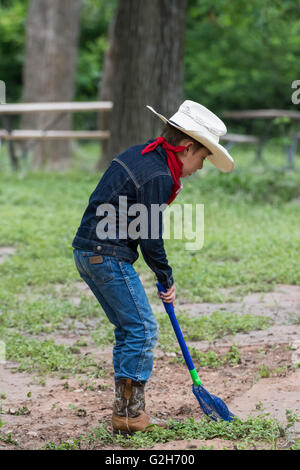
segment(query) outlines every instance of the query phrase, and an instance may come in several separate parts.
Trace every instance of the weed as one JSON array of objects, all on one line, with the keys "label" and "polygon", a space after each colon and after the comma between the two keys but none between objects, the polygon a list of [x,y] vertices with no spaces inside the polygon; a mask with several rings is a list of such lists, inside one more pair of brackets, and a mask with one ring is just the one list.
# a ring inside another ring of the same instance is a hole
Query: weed
[{"label": "weed", "polygon": [[0,419],[0,429],[4,424],[5,426],[6,422],[3,422],[1,418]]},{"label": "weed", "polygon": [[80,441],[78,440],[72,440],[68,441],[61,442],[58,444],[53,443],[55,442],[50,442],[41,448],[41,450],[78,450],[80,447]]},{"label": "weed", "polygon": [[236,344],[233,344],[230,349],[228,353],[226,355],[226,361],[227,361],[231,364],[240,364],[241,362],[241,355],[239,350]]},{"label": "weed", "polygon": [[88,344],[87,341],[82,338],[78,340],[74,343],[74,346],[80,347],[84,347],[89,345]]},{"label": "weed", "polygon": [[75,405],[71,404],[69,406],[70,409],[74,410],[75,414],[79,417],[83,417],[87,416],[87,411],[84,409],[77,408]]},{"label": "weed", "polygon": [[258,372],[259,376],[263,378],[276,377],[284,377],[287,375],[288,371],[298,369],[296,368],[300,365],[299,364],[295,364],[284,366],[272,368],[264,364],[263,364],[259,366]]},{"label": "weed", "polygon": [[110,444],[114,442],[115,441],[115,437],[109,432],[106,426],[100,423],[99,423],[97,427],[91,429],[87,436],[81,436],[81,440],[85,442],[88,446],[92,447],[92,448],[96,446],[100,443],[105,445],[106,444]]},{"label": "weed", "polygon": [[290,446],[290,450],[300,450],[300,438],[295,439],[295,442]]},{"label": "weed", "polygon": [[214,450],[214,447],[212,445],[208,447],[204,445],[201,446],[195,450]]},{"label": "weed", "polygon": [[236,445],[242,448],[255,448],[258,446],[270,449],[278,449],[278,438],[286,437],[289,430],[295,423],[298,418],[296,414],[288,412],[289,420],[287,427],[282,426],[277,419],[270,418],[268,414],[261,414],[257,417],[249,415],[246,420],[242,421],[236,418],[230,424],[221,420],[216,422],[210,420],[206,417],[198,421],[193,418],[177,421],[173,419],[168,421],[166,430],[155,425],[150,433],[137,432],[133,434],[125,436],[121,434],[112,435],[108,430],[105,424],[99,422],[98,426],[90,431],[87,436],[82,436],[76,441],[78,446],[78,441],[82,441],[90,448],[105,448],[105,445],[120,445],[125,448],[149,448],[158,443],[162,443],[177,440],[185,440],[200,439],[207,440],[218,438],[241,443]]},{"label": "weed", "polygon": [[287,423],[283,430],[282,429],[282,434],[287,437],[288,444],[289,443],[295,443],[295,436],[294,429],[295,423],[299,422],[300,418],[299,415],[292,410],[291,409],[287,409],[285,410],[286,414],[286,417]]},{"label": "weed", "polygon": [[42,386],[46,386],[46,378],[42,376],[37,376],[36,379],[37,384],[41,385]]},{"label": "weed", "polygon": [[93,381],[89,382],[89,380],[84,380],[86,381],[80,381],[79,385],[80,387],[81,388],[86,391],[88,390],[93,391],[102,391],[107,390],[108,386],[109,385],[98,384],[97,382]]},{"label": "weed", "polygon": [[255,405],[255,409],[258,410],[262,410],[264,409],[264,405],[263,402],[259,402]]},{"label": "weed", "polygon": [[31,410],[27,408],[29,407],[23,406],[25,407],[21,407],[16,410],[10,409],[8,409],[8,414],[17,415],[17,416],[22,415],[29,415],[31,412]]},{"label": "weed", "polygon": [[12,434],[11,433],[8,433],[4,434],[0,434],[0,441],[1,441],[7,444],[12,444],[17,446],[20,444],[17,441],[12,438]]},{"label": "weed", "polygon": [[261,366],[260,364],[258,371],[260,375],[262,378],[266,378],[270,377],[271,373],[270,369],[267,365],[263,364]]}]

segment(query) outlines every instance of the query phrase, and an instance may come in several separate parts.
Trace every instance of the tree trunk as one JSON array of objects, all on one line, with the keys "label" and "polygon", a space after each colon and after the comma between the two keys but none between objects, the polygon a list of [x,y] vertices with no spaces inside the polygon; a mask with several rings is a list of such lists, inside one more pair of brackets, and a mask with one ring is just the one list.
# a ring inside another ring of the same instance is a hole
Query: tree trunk
[{"label": "tree trunk", "polygon": [[[49,102],[72,101],[74,96],[74,88],[77,60],[77,47],[79,31],[79,21],[81,0],[30,0],[27,22],[26,41],[26,54],[24,70],[24,83],[23,102]],[[70,154],[70,145],[68,141],[45,142],[34,145],[34,164],[38,167],[44,166],[54,169],[65,169],[68,165]],[[72,128],[72,116],[70,112],[65,115],[54,113],[25,114],[22,120],[21,127],[25,129],[51,129],[68,130]]]},{"label": "tree trunk", "polygon": [[150,105],[163,114],[169,117],[175,113],[183,98],[183,77],[184,39],[186,0],[119,0],[119,5],[115,21],[114,35],[113,74],[111,82],[113,103],[114,104],[110,119],[110,129],[111,135],[104,158],[106,167],[113,157],[133,145],[145,142],[149,139],[159,135],[162,122],[147,109],[145,105]]},{"label": "tree trunk", "polygon": [[[109,46],[105,54],[103,70],[102,76],[99,89],[99,101],[113,101],[112,90],[112,84],[114,73],[114,54],[115,50],[114,43],[115,26],[116,22],[114,18],[110,26],[109,33]],[[104,170],[107,165],[108,140],[101,140],[101,153],[100,158],[97,165],[97,170]],[[99,112],[99,130],[106,130],[110,129],[110,125],[111,113],[106,111],[107,112]]]}]

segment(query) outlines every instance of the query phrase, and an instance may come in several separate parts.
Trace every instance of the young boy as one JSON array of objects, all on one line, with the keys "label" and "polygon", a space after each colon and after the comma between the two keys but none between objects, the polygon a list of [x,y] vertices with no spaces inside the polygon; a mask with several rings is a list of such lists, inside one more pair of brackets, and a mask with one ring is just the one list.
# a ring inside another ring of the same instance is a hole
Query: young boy
[{"label": "young boy", "polygon": [[[146,262],[167,291],[161,295],[162,301],[175,303],[176,289],[171,269],[164,249],[162,215],[161,211],[152,213],[152,208],[165,207],[173,201],[182,187],[180,179],[202,169],[205,158],[224,173],[232,171],[234,163],[227,151],[218,142],[220,136],[227,132],[223,122],[205,107],[192,101],[185,101],[171,118],[167,119],[148,106],[165,124],[162,136],[145,144],[131,147],[113,160],[91,195],[73,243],[75,262],[80,275],[94,293],[111,323],[115,326],[115,342],[113,350],[113,360],[115,384],[115,399],[113,407],[112,424],[114,431],[131,432],[148,430],[153,423],[164,427],[163,423],[150,417],[145,411],[144,387],[151,374],[153,365],[153,349],[157,339],[158,331],[157,323],[139,277],[133,266],[138,257],[138,245]],[[138,212],[142,216],[134,218]]]}]

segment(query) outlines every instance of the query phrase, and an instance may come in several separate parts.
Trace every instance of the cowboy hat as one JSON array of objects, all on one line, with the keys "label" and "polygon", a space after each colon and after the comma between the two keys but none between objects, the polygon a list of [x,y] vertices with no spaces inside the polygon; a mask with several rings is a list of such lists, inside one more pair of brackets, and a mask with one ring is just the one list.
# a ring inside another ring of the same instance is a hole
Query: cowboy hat
[{"label": "cowboy hat", "polygon": [[219,137],[226,134],[227,130],[225,124],[212,112],[202,105],[193,101],[185,100],[180,106],[177,112],[169,119],[166,118],[154,110],[151,106],[146,106],[165,123],[168,123],[202,144],[210,150],[211,154],[206,158],[217,168],[223,172],[232,172],[234,165],[234,161],[225,148],[219,144]]}]

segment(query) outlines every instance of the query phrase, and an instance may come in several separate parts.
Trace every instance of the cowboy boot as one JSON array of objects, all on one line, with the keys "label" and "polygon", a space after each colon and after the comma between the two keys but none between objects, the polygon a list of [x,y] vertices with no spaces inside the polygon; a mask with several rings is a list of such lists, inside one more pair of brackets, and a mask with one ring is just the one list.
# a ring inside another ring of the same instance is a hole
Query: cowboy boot
[{"label": "cowboy boot", "polygon": [[155,424],[166,429],[166,425],[159,420],[152,418],[145,412],[145,408],[144,385],[129,378],[122,378],[115,382],[115,399],[113,409],[112,421],[113,431],[116,432],[120,431],[123,433],[133,433],[139,431],[152,431],[151,426],[156,425]]}]

